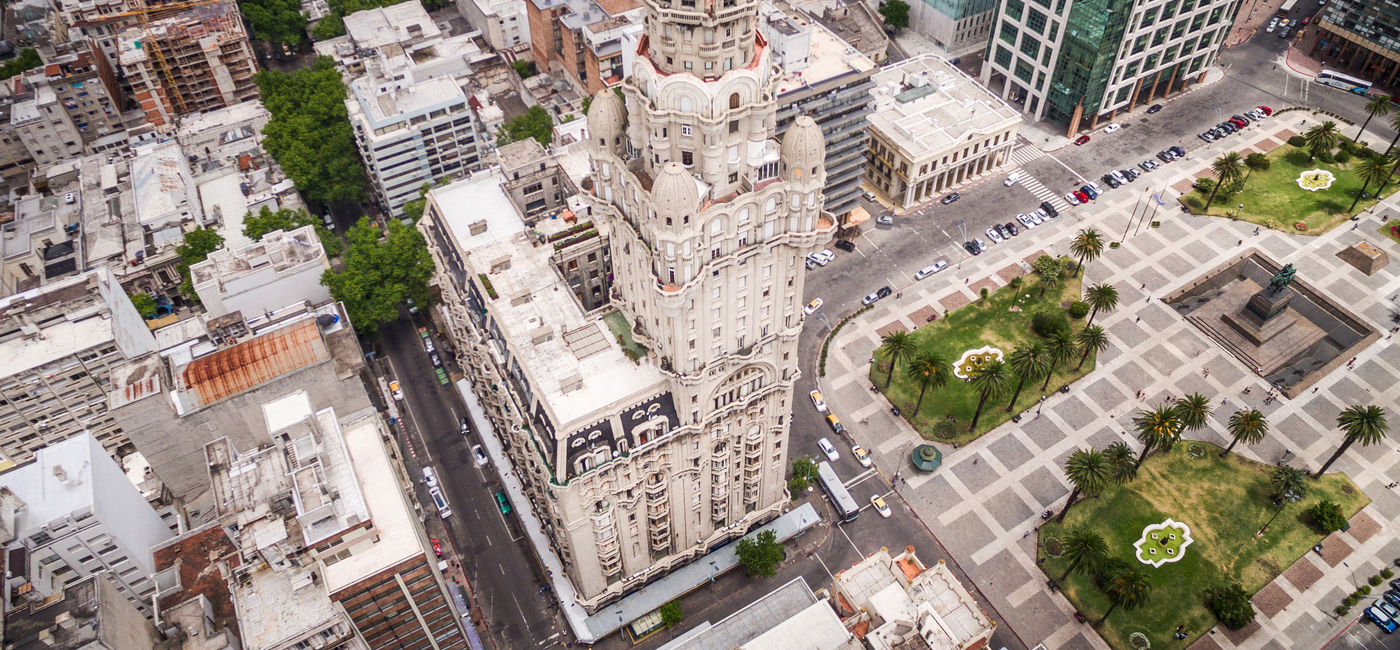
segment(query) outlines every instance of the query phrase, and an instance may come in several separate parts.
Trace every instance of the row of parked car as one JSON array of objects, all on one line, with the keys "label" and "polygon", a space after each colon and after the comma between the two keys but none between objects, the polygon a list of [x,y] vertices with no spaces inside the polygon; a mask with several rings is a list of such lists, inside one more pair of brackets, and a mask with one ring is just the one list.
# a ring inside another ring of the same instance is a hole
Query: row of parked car
[{"label": "row of parked car", "polygon": [[[1022,229],[1029,230],[1059,216],[1058,210],[1048,201],[1043,201],[1039,208],[1030,213],[1018,214],[1015,222],[995,225],[986,229],[985,233],[991,241],[990,245],[979,236],[964,242],[963,247],[967,252],[973,255],[978,255],[989,249],[991,245],[1002,242],[1019,235]],[[1020,222],[1019,228],[1016,222]]]},{"label": "row of parked car", "polygon": [[1272,114],[1272,109],[1266,106],[1259,106],[1254,109],[1247,111],[1242,115],[1238,114],[1232,116],[1227,120],[1206,131],[1198,134],[1199,138],[1207,142],[1212,142],[1225,137],[1248,126],[1252,122],[1259,122]]},{"label": "row of parked car", "polygon": [[1400,620],[1400,585],[1400,579],[1390,580],[1390,589],[1383,594],[1382,598],[1376,600],[1373,605],[1366,609],[1366,616],[1388,634],[1397,631],[1397,620]]}]

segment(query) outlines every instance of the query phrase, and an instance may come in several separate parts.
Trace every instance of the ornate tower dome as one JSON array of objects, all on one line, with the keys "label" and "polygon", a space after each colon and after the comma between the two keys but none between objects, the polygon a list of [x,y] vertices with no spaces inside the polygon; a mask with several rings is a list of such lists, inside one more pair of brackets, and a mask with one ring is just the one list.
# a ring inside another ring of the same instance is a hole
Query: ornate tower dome
[{"label": "ornate tower dome", "polygon": [[587,122],[590,138],[596,143],[610,149],[618,145],[624,126],[624,111],[622,102],[611,89],[604,89],[595,95],[589,107],[587,118]]},{"label": "ornate tower dome", "polygon": [[785,133],[781,145],[780,158],[782,165],[781,175],[784,180],[800,179],[804,176],[811,177],[816,175],[819,169],[824,166],[825,150],[824,133],[811,117],[803,115],[798,117]]},{"label": "ornate tower dome", "polygon": [[652,196],[655,209],[658,215],[665,217],[673,217],[692,212],[696,209],[699,199],[697,187],[693,178],[682,164],[671,162],[662,167],[652,189]]}]

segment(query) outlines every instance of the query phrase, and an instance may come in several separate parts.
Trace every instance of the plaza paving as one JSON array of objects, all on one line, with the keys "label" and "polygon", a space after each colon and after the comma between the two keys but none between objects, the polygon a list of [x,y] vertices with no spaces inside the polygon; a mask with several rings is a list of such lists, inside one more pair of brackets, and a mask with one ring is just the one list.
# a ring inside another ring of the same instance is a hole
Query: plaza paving
[{"label": "plaza paving", "polygon": [[[1321,236],[1301,236],[1265,229],[1255,236],[1253,224],[1180,213],[1171,188],[1154,216],[1161,228],[1144,225],[1086,269],[1086,283],[1109,282],[1120,291],[1119,309],[1096,317],[1110,336],[1111,346],[1100,354],[1097,369],[1065,393],[1046,396],[1040,416],[1028,411],[1020,424],[1009,422],[961,449],[942,444],[944,465],[934,474],[915,474],[905,461],[909,448],[924,441],[879,398],[873,399],[866,373],[881,330],[922,326],[927,308],[952,309],[975,299],[980,286],[1003,286],[1040,253],[1068,254],[1069,240],[1080,227],[1094,226],[1113,242],[1119,240],[1144,193],[1199,174],[1218,152],[1260,144],[1287,131],[1302,132],[1314,118],[1299,110],[1280,117],[1260,128],[1194,152],[1190,160],[1174,163],[1069,214],[921,283],[909,284],[840,330],[832,342],[821,387],[831,408],[847,422],[871,421],[857,430],[856,439],[877,454],[879,467],[909,479],[898,490],[1027,645],[1055,648],[1106,648],[1092,628],[1074,621],[1072,608],[1062,594],[1050,592],[1035,562],[1035,532],[1042,510],[1061,507],[1070,490],[1060,466],[1072,450],[1085,446],[1101,448],[1121,439],[1140,447],[1129,433],[1134,412],[1171,396],[1200,391],[1216,403],[1209,429],[1187,436],[1226,445],[1225,419],[1242,404],[1262,410],[1271,422],[1270,434],[1260,445],[1236,447],[1236,453],[1271,464],[1289,451],[1292,465],[1316,470],[1342,440],[1334,422],[1338,412],[1351,404],[1378,404],[1388,410],[1394,430],[1388,443],[1350,450],[1331,469],[1348,474],[1373,501],[1354,518],[1351,530],[1328,537],[1322,554],[1309,553],[1256,595],[1257,622],[1244,631],[1213,630],[1191,646],[1202,648],[1321,648],[1361,612],[1361,607],[1339,621],[1331,612],[1345,594],[1400,554],[1393,529],[1400,516],[1400,495],[1386,487],[1400,462],[1400,352],[1386,336],[1400,281],[1400,247],[1374,233],[1377,215],[1399,213],[1400,194],[1363,216],[1361,229],[1343,225]],[[1253,246],[1279,262],[1295,264],[1299,279],[1328,294],[1383,335],[1359,354],[1353,369],[1343,366],[1324,376],[1299,398],[1263,404],[1267,384],[1160,300],[1211,268]],[[1336,258],[1341,249],[1365,239],[1391,255],[1391,265],[1370,277]]]}]

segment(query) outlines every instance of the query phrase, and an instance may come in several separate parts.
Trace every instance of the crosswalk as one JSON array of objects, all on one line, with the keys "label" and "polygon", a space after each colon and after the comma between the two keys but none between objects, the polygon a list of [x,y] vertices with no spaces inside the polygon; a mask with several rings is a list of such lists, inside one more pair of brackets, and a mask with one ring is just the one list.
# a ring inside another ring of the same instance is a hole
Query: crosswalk
[{"label": "crosswalk", "polygon": [[1010,159],[1018,165],[1024,165],[1030,162],[1046,155],[1045,152],[1038,148],[1027,144],[1023,144],[1014,148],[1010,155]]},{"label": "crosswalk", "polygon": [[1066,210],[1070,207],[1063,197],[1055,193],[1033,177],[1023,173],[1019,182],[1036,197],[1043,201],[1049,201],[1057,210],[1062,212]]}]

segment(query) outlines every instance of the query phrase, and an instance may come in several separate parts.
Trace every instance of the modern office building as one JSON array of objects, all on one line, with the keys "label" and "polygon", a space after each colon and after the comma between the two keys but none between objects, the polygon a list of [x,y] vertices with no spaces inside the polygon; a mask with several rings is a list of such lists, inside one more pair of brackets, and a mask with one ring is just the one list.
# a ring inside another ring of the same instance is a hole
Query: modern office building
[{"label": "modern office building", "polygon": [[909,13],[910,29],[932,40],[938,49],[934,53],[950,58],[978,52],[984,50],[996,18],[997,0],[911,0]]},{"label": "modern office building", "polygon": [[1070,137],[1145,103],[1181,90],[1200,79],[1219,53],[1241,4],[1238,0],[1055,0],[1000,0],[996,27],[987,48],[981,79],[984,86],[999,90],[1001,97],[1019,105],[1027,118],[1064,125]]},{"label": "modern office building", "polygon": [[868,137],[866,120],[872,110],[871,79],[877,69],[873,61],[822,25],[803,14],[782,10],[766,2],[761,8],[760,31],[772,46],[774,62],[783,71],[778,90],[777,133],[782,136],[799,115],[808,115],[822,128],[826,143],[825,165],[827,178],[824,190],[826,210],[840,217],[858,205]]},{"label": "modern office building", "polygon": [[1393,91],[1400,89],[1400,5],[1390,2],[1376,2],[1369,0],[1330,0],[1321,10],[1313,26],[1321,32],[1309,54],[1327,61],[1326,67],[1371,81],[1377,87]]},{"label": "modern office building", "polygon": [[996,172],[1007,164],[1021,118],[1016,110],[937,55],[925,54],[883,68],[873,76],[874,109],[869,118],[870,141],[865,172],[868,183],[898,208],[909,208],[930,200],[971,181]]},{"label": "modern office building", "polygon": [[127,601],[149,619],[155,615],[151,598],[156,591],[153,547],[175,535],[95,438],[84,432],[39,450],[32,461],[0,473],[0,495],[7,527],[15,537],[6,547],[7,558],[5,590],[19,598],[5,598],[7,608],[58,596],[67,586],[94,575],[104,574]]},{"label": "modern office building", "polygon": [[421,226],[434,253],[451,337],[526,492],[528,502],[513,504],[538,516],[580,603],[590,611],[737,537],[779,513],[788,499],[784,480],[802,308],[806,253],[830,240],[837,225],[823,206],[825,140],[812,118],[798,117],[779,143],[774,139],[780,74],[773,64],[770,43],[758,32],[758,0],[737,0],[722,8],[647,0],[647,29],[631,73],[621,84],[626,103],[609,89],[595,94],[587,118],[595,236],[606,236],[614,274],[609,313],[588,313],[566,288],[546,243],[517,217],[434,190]]},{"label": "modern office building", "polygon": [[0,456],[11,462],[27,462],[37,450],[87,431],[112,454],[130,444],[128,433],[112,416],[110,401],[130,391],[138,393],[148,387],[147,378],[125,376],[118,369],[157,350],[156,341],[111,271],[103,267],[76,276],[66,277],[34,289],[0,299],[0,357],[6,360],[0,367]]},{"label": "modern office building", "polygon": [[528,18],[533,61],[540,72],[555,74],[569,81],[581,93],[591,95],[604,88],[616,86],[625,75],[625,46],[643,31],[642,18],[644,14],[640,4],[634,0],[525,0]]}]

